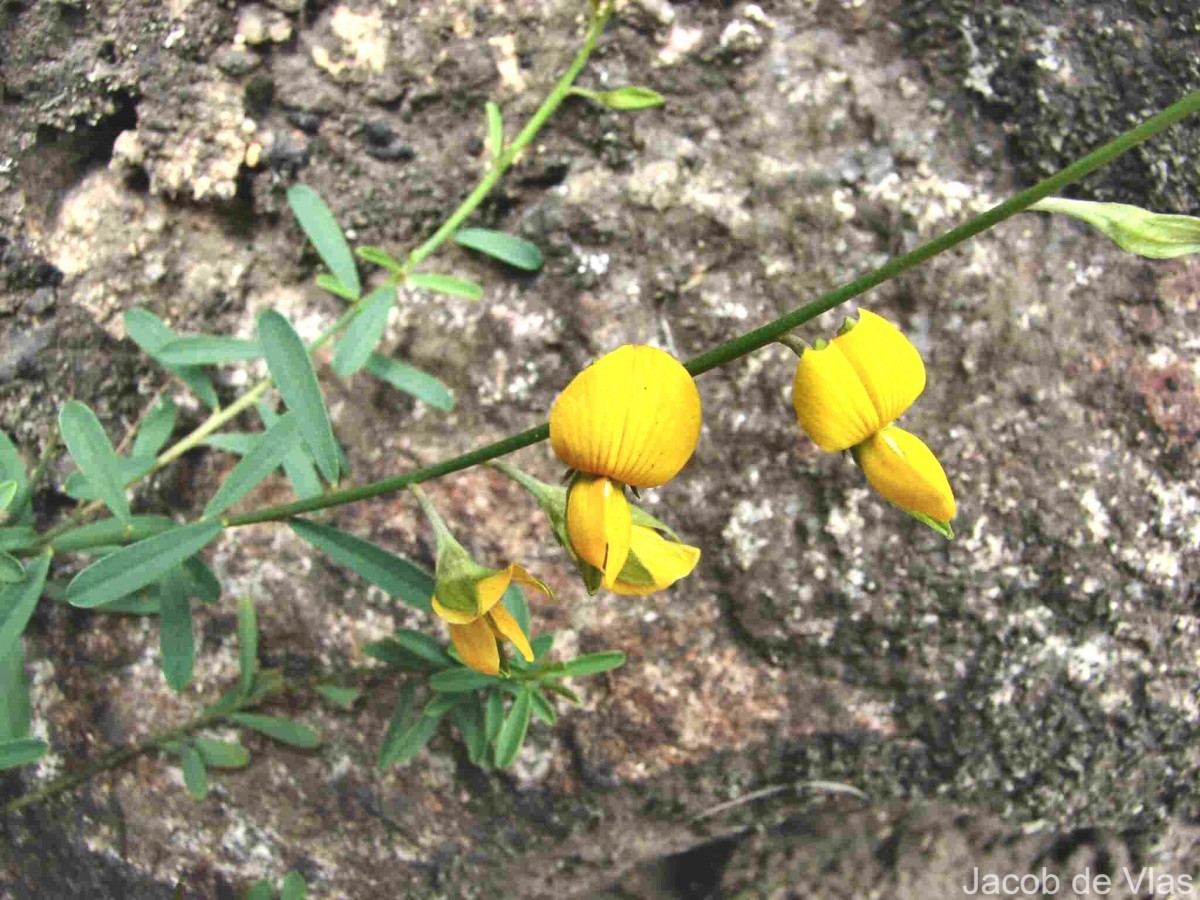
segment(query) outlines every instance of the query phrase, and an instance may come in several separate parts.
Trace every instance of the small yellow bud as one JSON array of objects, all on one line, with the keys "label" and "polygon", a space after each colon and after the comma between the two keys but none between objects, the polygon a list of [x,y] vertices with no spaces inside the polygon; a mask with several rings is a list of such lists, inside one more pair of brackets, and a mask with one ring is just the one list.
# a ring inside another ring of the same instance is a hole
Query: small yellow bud
[{"label": "small yellow bud", "polygon": [[941,464],[929,448],[916,436],[896,426],[888,426],[853,449],[854,458],[875,490],[891,503],[910,513],[926,517],[943,526],[956,516],[956,505],[953,492]]}]

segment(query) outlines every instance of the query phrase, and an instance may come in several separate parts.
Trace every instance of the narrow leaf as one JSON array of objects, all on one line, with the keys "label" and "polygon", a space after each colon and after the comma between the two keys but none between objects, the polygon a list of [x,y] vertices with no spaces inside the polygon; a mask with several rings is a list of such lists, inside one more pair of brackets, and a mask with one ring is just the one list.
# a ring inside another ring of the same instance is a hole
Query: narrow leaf
[{"label": "narrow leaf", "polygon": [[[305,446],[300,441],[284,456],[282,466],[298,497],[305,499],[320,495],[323,491],[323,485]],[[279,420],[280,416],[266,405],[259,403],[258,408],[259,415],[268,429],[274,426]],[[343,472],[349,468],[343,464]]]},{"label": "narrow leaf", "polygon": [[182,573],[177,570],[162,581],[159,594],[160,604],[160,618],[159,622],[162,671],[169,686],[178,693],[184,691],[192,678],[195,649],[191,608]]},{"label": "narrow leaf", "polygon": [[351,709],[362,692],[357,688],[350,688],[327,684],[321,684],[316,687],[318,693],[335,705],[345,710]]},{"label": "narrow leaf", "polygon": [[297,872],[291,871],[284,877],[281,888],[280,895],[280,900],[306,900],[307,896],[307,889],[303,877]]},{"label": "narrow leaf", "polygon": [[193,746],[189,744],[183,747],[181,763],[183,778],[187,789],[194,799],[203,801],[208,796],[208,783],[206,766],[200,752]]},{"label": "narrow leaf", "polygon": [[23,642],[19,640],[12,642],[9,650],[0,656],[0,743],[27,737],[29,733],[31,722],[31,704],[24,657]]},{"label": "narrow leaf", "polygon": [[221,514],[252,490],[281,464],[286,454],[297,446],[300,439],[299,421],[294,414],[290,413],[283,417],[263,434],[262,438],[248,454],[243,457],[225,479],[204,509],[203,516],[207,518]]},{"label": "narrow leaf", "polygon": [[256,666],[258,651],[258,630],[256,609],[252,597],[244,595],[238,600],[239,683],[239,690],[244,695],[249,695],[254,687]]},{"label": "narrow leaf", "polygon": [[39,536],[32,528],[25,526],[12,526],[5,528],[0,528],[0,550],[25,550],[37,542]]},{"label": "narrow leaf", "polygon": [[381,588],[391,596],[426,612],[430,612],[434,585],[432,577],[415,565],[372,544],[328,526],[297,519],[289,523],[296,534],[327,554],[333,561],[352,570],[369,582]]},{"label": "narrow leaf", "polygon": [[483,298],[483,287],[469,280],[453,276],[433,273],[418,273],[409,276],[408,281],[412,286],[437,293],[476,301]]},{"label": "narrow leaf", "polygon": [[458,231],[453,238],[460,245],[480,252],[516,268],[528,271],[538,271],[543,265],[543,255],[536,245],[518,237],[494,230],[481,228],[469,228]]},{"label": "narrow leaf", "polygon": [[[154,457],[118,457],[118,467],[119,479],[122,485],[127,485],[139,479],[153,468],[156,461]],[[78,500],[102,500],[101,492],[92,484],[83,472],[73,472],[67,478],[63,490],[68,496]]]},{"label": "narrow leaf", "polygon": [[584,676],[602,673],[616,668],[624,664],[626,660],[625,653],[618,651],[603,652],[583,655],[565,663],[564,668],[565,674],[572,676]]},{"label": "narrow leaf", "polygon": [[391,765],[400,749],[400,741],[415,720],[415,686],[410,682],[405,682],[400,691],[390,717],[388,726],[381,744],[377,762],[379,769],[385,769]]},{"label": "narrow leaf", "polygon": [[186,335],[175,338],[159,348],[156,357],[171,366],[192,366],[219,365],[260,359],[264,355],[261,346],[254,341],[217,335]]},{"label": "narrow leaf", "polygon": [[167,365],[156,356],[160,348],[176,338],[174,332],[156,316],[143,309],[131,309],[124,314],[124,322],[127,334],[144,352],[161,363],[172,372],[198,396],[205,405],[211,408],[218,407],[219,400],[212,382],[208,375],[200,367]]},{"label": "narrow leaf", "polygon": [[372,264],[385,268],[396,274],[404,274],[403,265],[382,248],[371,246],[363,246],[356,249],[356,255],[361,259]]},{"label": "narrow leaf", "polygon": [[244,456],[251,452],[260,441],[263,435],[259,433],[226,432],[209,436],[204,441],[205,445],[240,456]]},{"label": "narrow leaf", "polygon": [[452,720],[459,730],[467,750],[469,760],[476,765],[482,765],[487,755],[488,742],[485,727],[483,706],[477,695],[472,695],[467,702],[456,705],[450,712]]},{"label": "narrow leaf", "polygon": [[97,417],[86,405],[78,401],[70,401],[63,406],[59,416],[60,432],[70,453],[100,498],[118,519],[128,523],[131,517],[130,507],[126,496],[118,458]]},{"label": "narrow leaf", "polygon": [[316,731],[309,726],[286,718],[244,713],[232,713],[228,719],[247,728],[254,730],[282,743],[302,749],[313,749],[320,746],[320,739]]},{"label": "narrow leaf", "polygon": [[42,739],[24,738],[0,743],[0,770],[12,768],[30,764],[38,761],[48,751],[49,747]]},{"label": "narrow leaf", "polygon": [[496,740],[495,753],[496,765],[500,768],[506,768],[514,762],[525,739],[531,715],[532,689],[526,686],[518,694],[507,717],[504,721]]},{"label": "narrow leaf", "polygon": [[319,273],[316,278],[316,284],[323,289],[341,298],[351,302],[357,301],[360,295],[356,292],[345,286],[335,277],[328,273]]},{"label": "narrow leaf", "polygon": [[0,657],[10,653],[24,631],[42,593],[50,564],[50,555],[42,555],[28,561],[22,579],[15,583],[5,585],[0,592]]},{"label": "narrow leaf", "polygon": [[391,638],[365,644],[362,648],[364,655],[382,662],[388,665],[408,671],[428,671],[437,667],[403,647],[395,640]]},{"label": "narrow leaf", "polygon": [[176,404],[168,397],[162,397],[144,417],[135,439],[132,450],[132,457],[156,457],[170,438],[175,428],[177,415]]},{"label": "narrow leaf", "polygon": [[0,482],[0,512],[6,511],[16,495],[19,486],[16,480],[9,480]]},{"label": "narrow leaf", "polygon": [[168,517],[155,515],[132,516],[129,525],[114,519],[108,519],[75,528],[54,539],[52,546],[56,552],[74,552],[106,544],[121,544],[140,541],[176,529],[176,523]]},{"label": "narrow leaf", "polygon": [[488,692],[485,708],[485,728],[488,745],[493,744],[498,736],[504,719],[504,705],[502,692],[494,689]]},{"label": "narrow leaf", "polygon": [[553,726],[557,720],[558,716],[557,712],[551,702],[543,692],[539,690],[531,691],[532,711],[540,719],[548,725]]},{"label": "narrow leaf", "polygon": [[210,738],[198,737],[193,740],[194,745],[199,752],[204,762],[208,767],[222,769],[242,769],[250,763],[251,756],[248,750],[240,743],[223,741]]},{"label": "narrow leaf", "polygon": [[265,310],[258,316],[257,324],[259,337],[264,350],[271,375],[290,412],[294,413],[299,423],[300,431],[326,481],[332,483],[337,480],[339,471],[338,449],[318,381],[305,345],[285,317],[272,310]]},{"label": "narrow leaf", "polygon": [[205,604],[211,604],[219,601],[222,591],[220,581],[208,566],[196,555],[186,560],[183,565],[183,570],[188,597],[196,599]]},{"label": "narrow leaf", "polygon": [[75,606],[86,608],[97,606],[127,595],[161,578],[177,565],[197,553],[220,534],[222,527],[219,522],[200,522],[180,527],[131,545],[100,559],[74,577],[67,589],[67,601]]},{"label": "narrow leaf", "polygon": [[434,668],[444,668],[455,666],[455,662],[446,651],[441,643],[426,634],[409,629],[398,629],[395,635],[395,641],[406,650],[427,663]]},{"label": "narrow leaf", "polygon": [[441,716],[423,715],[415,717],[408,726],[390,742],[385,739],[385,744],[381,751],[379,763],[381,770],[392,765],[403,764],[413,759],[435,734],[441,721]]},{"label": "narrow leaf", "polygon": [[365,366],[371,354],[382,338],[387,324],[389,313],[397,296],[394,285],[387,284],[375,290],[362,301],[362,306],[340,340],[332,367],[337,375],[345,380]]},{"label": "narrow leaf", "polygon": [[504,148],[504,129],[501,111],[498,105],[488,100],[485,106],[487,121],[487,126],[489,153],[493,160],[502,155]]},{"label": "narrow leaf", "polygon": [[13,584],[19,582],[23,579],[25,571],[20,561],[11,555],[5,552],[0,552],[0,585],[5,584]]},{"label": "narrow leaf", "polygon": [[93,608],[94,612],[101,613],[155,616],[161,614],[161,603],[158,593],[151,593],[151,589],[143,589],[135,594],[112,601]]},{"label": "narrow leaf", "polygon": [[625,86],[611,90],[600,92],[590,92],[590,98],[610,109],[617,111],[634,111],[664,106],[666,101],[663,95],[651,89],[637,86]]},{"label": "narrow leaf", "polygon": [[342,231],[329,207],[315,190],[303,184],[295,184],[288,189],[287,200],[300,225],[328,268],[340,283],[356,295],[361,293],[361,286],[354,259]]},{"label": "narrow leaf", "polygon": [[430,678],[430,683],[434,690],[443,693],[460,693],[474,690],[494,684],[500,681],[497,677],[472,670],[464,667],[437,672]]},{"label": "narrow leaf", "polygon": [[366,365],[367,371],[396,388],[440,410],[447,411],[454,407],[454,398],[448,387],[435,377],[413,366],[372,352]]}]

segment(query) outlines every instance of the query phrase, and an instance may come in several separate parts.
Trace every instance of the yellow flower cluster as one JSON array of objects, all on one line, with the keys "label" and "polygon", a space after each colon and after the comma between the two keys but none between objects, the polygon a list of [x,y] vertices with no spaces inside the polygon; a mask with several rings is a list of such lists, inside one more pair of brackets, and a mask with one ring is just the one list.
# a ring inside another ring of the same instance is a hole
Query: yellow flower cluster
[{"label": "yellow flower cluster", "polygon": [[936,457],[918,437],[892,424],[907,410],[925,388],[926,374],[919,352],[895,326],[874,313],[860,309],[858,322],[851,320],[831,342],[821,342],[801,354],[793,385],[793,404],[800,426],[821,449],[830,452],[850,450],[872,487],[893,504],[946,533],[957,511],[954,496],[944,471]]}]

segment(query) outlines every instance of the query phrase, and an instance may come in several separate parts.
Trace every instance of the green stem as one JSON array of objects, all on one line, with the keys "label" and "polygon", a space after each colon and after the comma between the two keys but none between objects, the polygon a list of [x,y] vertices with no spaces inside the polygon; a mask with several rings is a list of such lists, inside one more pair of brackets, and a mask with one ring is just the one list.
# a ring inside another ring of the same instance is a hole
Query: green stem
[{"label": "green stem", "polygon": [[[1109,143],[1026,190],[961,225],[808,304],[688,360],[684,365],[694,377],[735,360],[779,339],[782,335],[839,305],[960,244],[1101,167],[1200,108],[1200,91],[1196,91]],[[325,508],[375,497],[482,464],[549,438],[549,424],[543,424],[453,458],[405,474],[295,502],[273,506],[229,518],[227,524],[232,527],[284,519]]]},{"label": "green stem", "polygon": [[433,529],[436,536],[439,556],[446,543],[457,543],[448,526],[432,502],[421,488],[413,484],[407,487],[416,499],[423,513]]}]

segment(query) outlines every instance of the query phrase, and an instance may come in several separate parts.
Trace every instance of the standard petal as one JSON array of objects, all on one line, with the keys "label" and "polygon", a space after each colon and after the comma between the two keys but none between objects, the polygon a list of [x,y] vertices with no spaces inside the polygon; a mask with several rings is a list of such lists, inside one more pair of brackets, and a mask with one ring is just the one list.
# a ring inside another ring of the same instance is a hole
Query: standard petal
[{"label": "standard petal", "polygon": [[624,565],[629,551],[632,518],[629,505],[622,487],[604,477],[578,476],[569,490],[567,508],[567,529],[575,554],[602,572],[604,586],[611,588]]},{"label": "standard petal", "polygon": [[632,583],[618,579],[611,589],[617,594],[643,596],[662,590],[691,573],[699,561],[701,553],[698,548],[666,539],[654,529],[635,525],[632,530],[630,549],[630,562],[636,560],[651,579],[651,584]]},{"label": "standard petal", "polygon": [[553,593],[547,584],[539,579],[531,575],[528,571],[518,564],[514,563],[508,567],[514,582],[537,591],[549,598],[553,599]]},{"label": "standard petal", "polygon": [[922,514],[941,523],[949,523],[956,516],[956,505],[952,490],[941,464],[929,448],[917,436],[891,425],[854,449],[854,456],[872,486],[887,500],[905,510]]},{"label": "standard petal", "polygon": [[805,350],[799,360],[793,384],[793,404],[800,426],[821,449],[830,452],[844,450],[862,442],[881,427],[876,409],[853,366],[836,344],[831,343],[822,347]]},{"label": "standard petal", "polygon": [[925,368],[919,352],[897,327],[885,319],[867,310],[860,309],[858,322],[831,342],[842,351],[854,368],[877,412],[881,426],[890,424],[906,411],[924,389],[926,382]]},{"label": "standard petal", "polygon": [[516,619],[503,605],[497,605],[490,611],[489,616],[496,632],[513,643],[526,661],[532,662],[535,657],[527,638]]},{"label": "standard petal", "polygon": [[476,585],[480,614],[486,614],[497,604],[512,581],[512,565],[503,569],[495,571],[478,581]]},{"label": "standard petal", "polygon": [[647,346],[626,345],[604,356],[576,376],[551,406],[550,437],[554,451],[568,467],[639,487],[656,487],[672,479],[690,459],[699,437],[701,422],[701,401],[695,383],[683,365],[665,351]]},{"label": "standard petal", "polygon": [[435,595],[431,600],[433,610],[439,617],[452,624],[468,624],[477,620],[479,615],[462,611],[447,607],[440,603]]},{"label": "standard petal", "polygon": [[480,617],[470,624],[458,625],[451,624],[449,628],[452,641],[455,648],[465,664],[474,670],[496,676],[499,672],[499,652],[496,639],[489,625],[486,617]]}]

